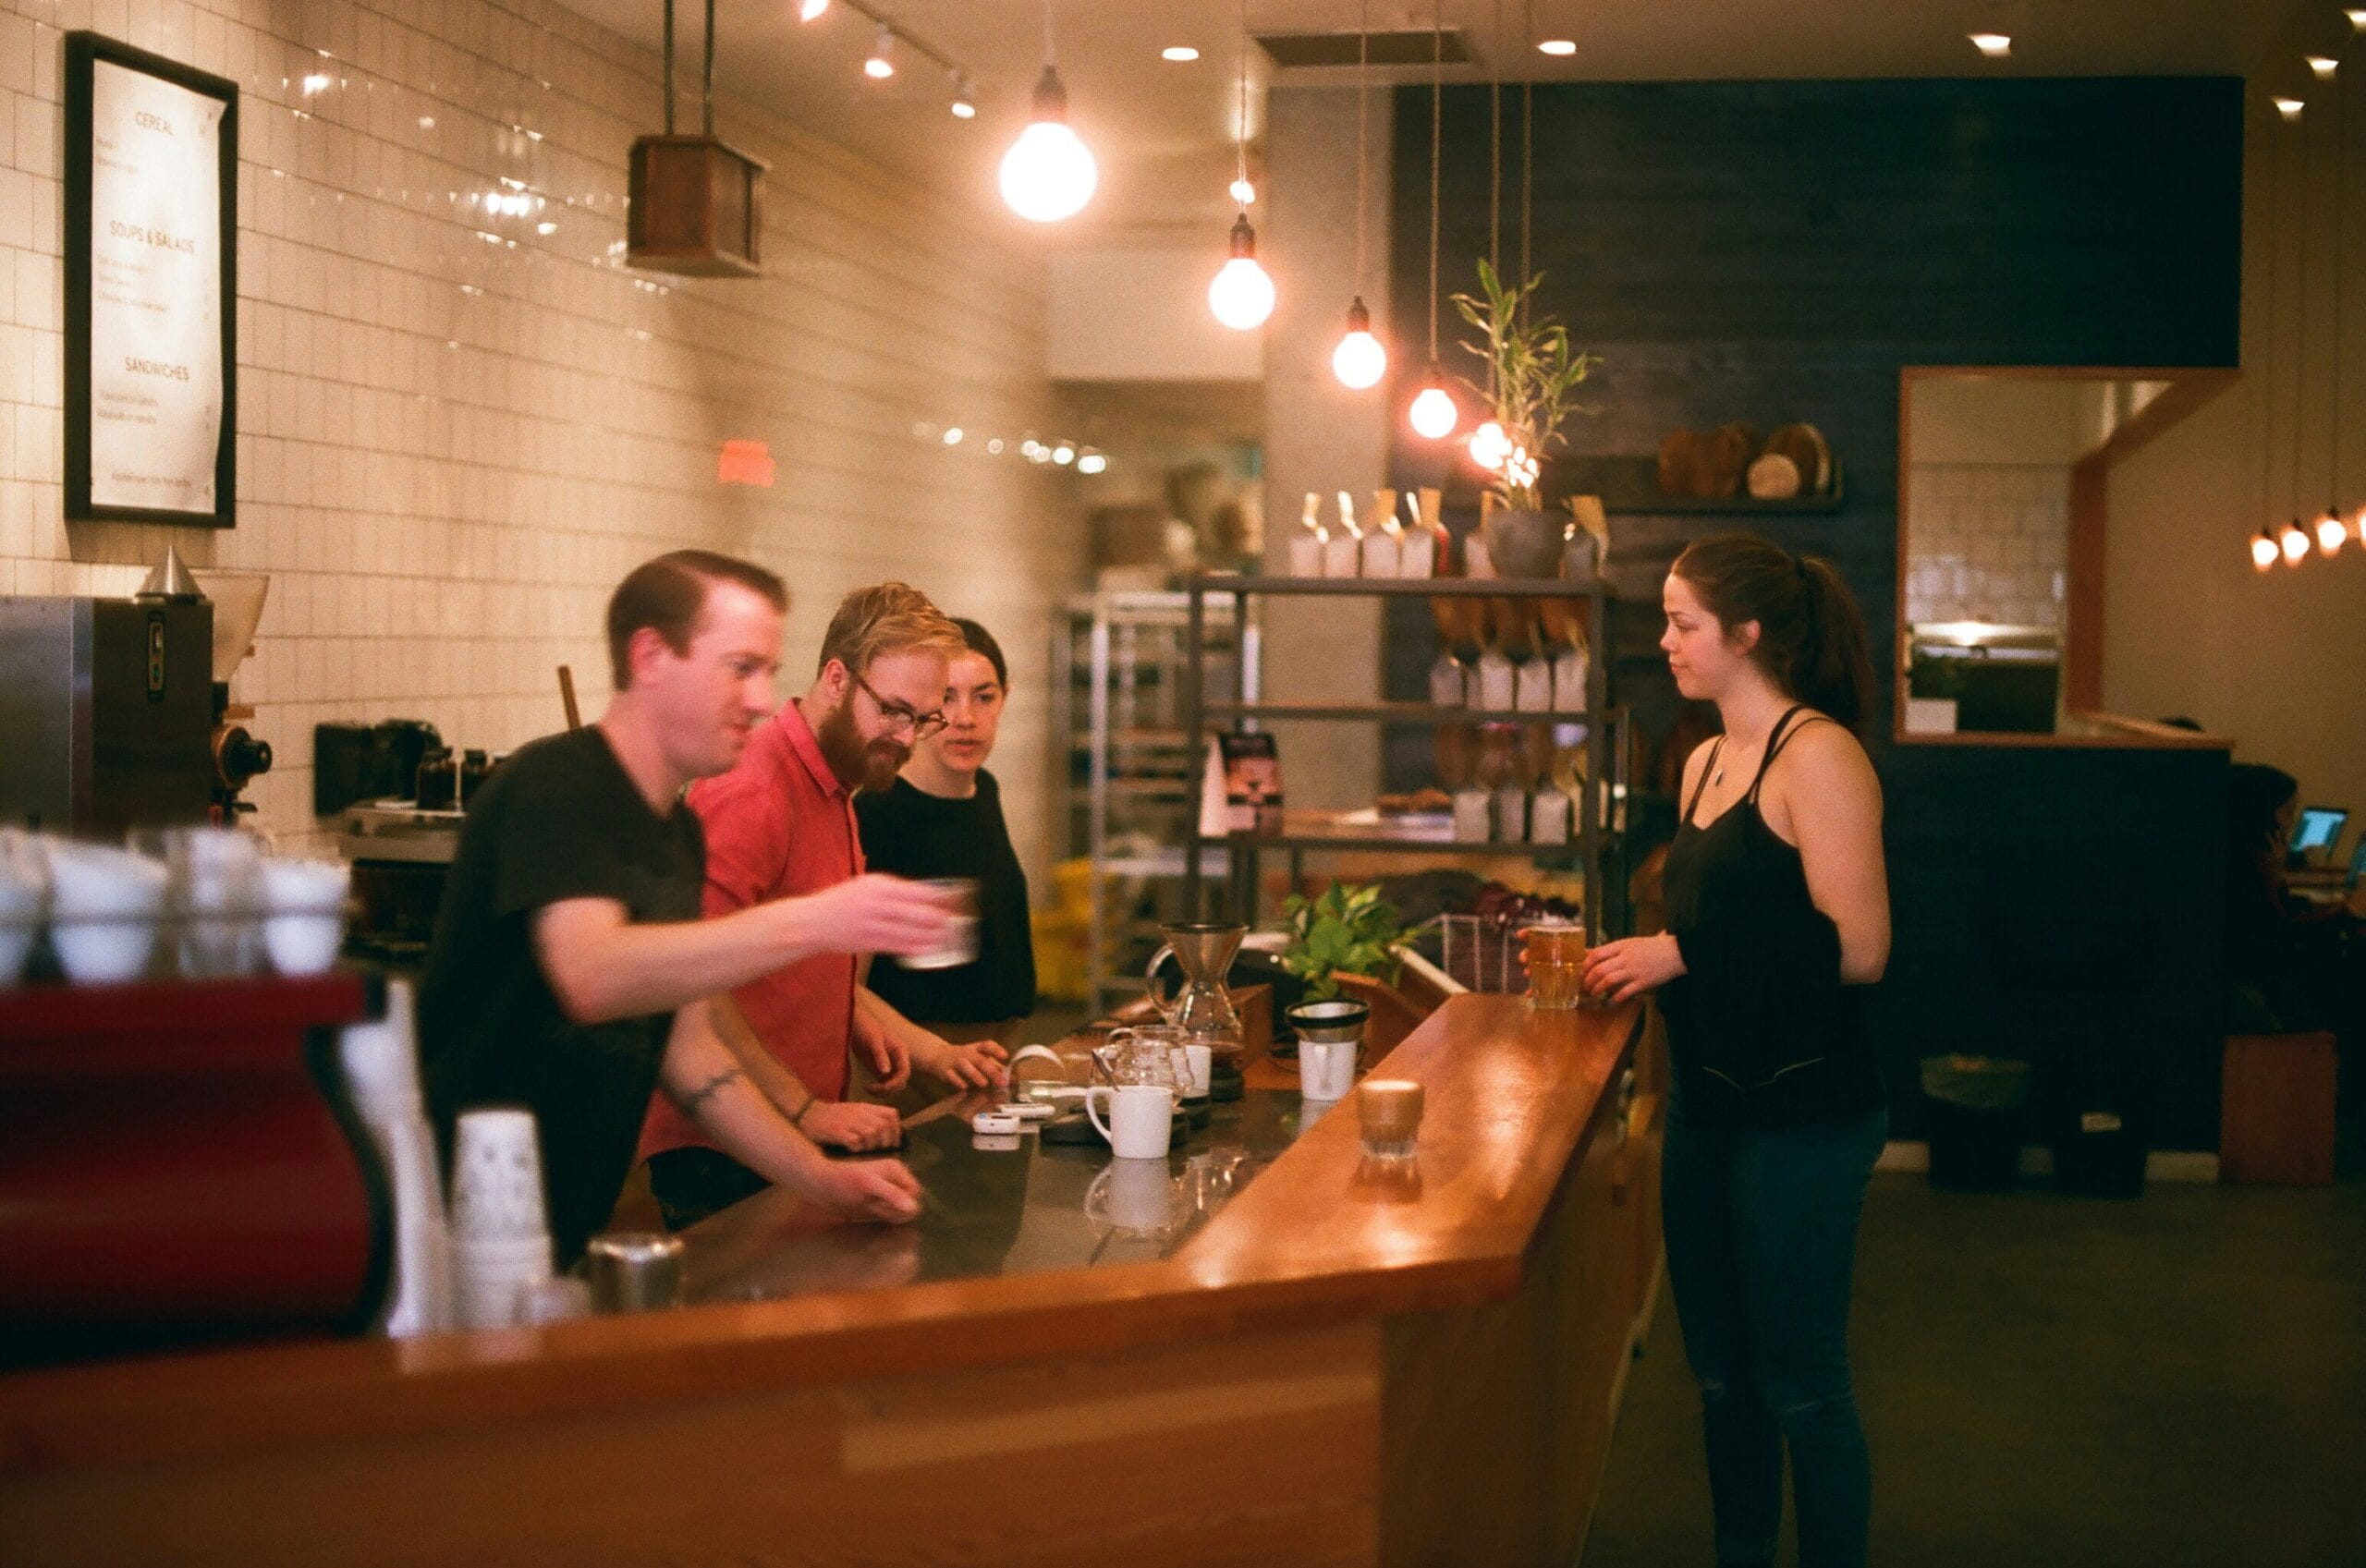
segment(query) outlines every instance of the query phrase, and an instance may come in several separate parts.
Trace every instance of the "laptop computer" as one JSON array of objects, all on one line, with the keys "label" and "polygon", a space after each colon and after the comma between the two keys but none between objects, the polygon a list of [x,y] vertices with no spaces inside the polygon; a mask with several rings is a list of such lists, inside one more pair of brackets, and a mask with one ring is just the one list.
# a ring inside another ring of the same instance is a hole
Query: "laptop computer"
[{"label": "laptop computer", "polygon": [[2287,864],[2296,869],[2327,867],[2349,815],[2348,808],[2309,805],[2300,809],[2287,844]]}]

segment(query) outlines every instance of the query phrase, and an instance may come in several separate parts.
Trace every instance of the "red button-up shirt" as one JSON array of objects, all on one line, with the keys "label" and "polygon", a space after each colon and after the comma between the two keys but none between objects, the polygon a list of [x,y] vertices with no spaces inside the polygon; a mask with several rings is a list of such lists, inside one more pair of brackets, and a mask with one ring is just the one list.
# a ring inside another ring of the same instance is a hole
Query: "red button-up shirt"
[{"label": "red button-up shirt", "polygon": [[[864,866],[850,795],[830,771],[811,726],[794,699],[754,731],[733,770],[692,784],[687,799],[701,820],[707,845],[703,912],[710,918],[774,899],[812,893],[860,874]],[[732,992],[757,1036],[817,1096],[826,1100],[846,1098],[858,960],[848,954],[821,954],[796,962]],[[655,1100],[641,1140],[641,1155],[705,1142],[705,1138],[667,1100]]]}]

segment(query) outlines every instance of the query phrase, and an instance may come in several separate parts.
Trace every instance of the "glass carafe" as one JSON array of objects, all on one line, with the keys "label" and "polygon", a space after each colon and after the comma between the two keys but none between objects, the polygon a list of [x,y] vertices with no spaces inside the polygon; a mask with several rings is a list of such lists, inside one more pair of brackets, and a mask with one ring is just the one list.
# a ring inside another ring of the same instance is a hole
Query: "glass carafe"
[{"label": "glass carafe", "polygon": [[[1237,1060],[1243,1047],[1243,1030],[1224,980],[1248,930],[1242,925],[1190,923],[1161,926],[1160,932],[1165,944],[1153,954],[1146,971],[1146,988],[1165,1024],[1179,1031],[1187,1043],[1206,1044],[1217,1060],[1228,1063]],[[1161,996],[1157,982],[1158,970],[1170,954],[1182,968],[1186,982],[1171,1000]]]}]

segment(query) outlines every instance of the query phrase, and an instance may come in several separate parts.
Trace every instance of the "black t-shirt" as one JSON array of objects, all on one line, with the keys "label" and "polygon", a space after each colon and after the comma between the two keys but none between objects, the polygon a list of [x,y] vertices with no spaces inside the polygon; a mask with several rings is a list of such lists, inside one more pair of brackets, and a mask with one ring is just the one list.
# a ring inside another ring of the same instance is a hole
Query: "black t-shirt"
[{"label": "black t-shirt", "polygon": [[1028,1015],[1036,1003],[1027,881],[1005,825],[996,781],[982,768],[973,796],[956,799],[929,795],[900,777],[884,792],[860,794],[854,801],[867,869],[909,878],[972,878],[979,883],[979,957],[969,965],[933,970],[910,970],[884,954],[872,962],[867,985],[906,1016],[919,1022],[971,1024],[997,1022]]},{"label": "black t-shirt", "polygon": [[604,898],[622,904],[635,925],[699,919],[705,856],[696,814],[679,802],[664,820],[652,812],[597,726],[536,740],[514,753],[472,798],[438,915],[421,995],[421,1050],[429,1110],[448,1159],[457,1113],[483,1102],[524,1104],[536,1114],[552,1232],[562,1266],[576,1258],[613,1209],[632,1162],[673,1016],[668,1013],[582,1026],[567,1022],[533,954],[530,924],[537,909],[569,898]]}]

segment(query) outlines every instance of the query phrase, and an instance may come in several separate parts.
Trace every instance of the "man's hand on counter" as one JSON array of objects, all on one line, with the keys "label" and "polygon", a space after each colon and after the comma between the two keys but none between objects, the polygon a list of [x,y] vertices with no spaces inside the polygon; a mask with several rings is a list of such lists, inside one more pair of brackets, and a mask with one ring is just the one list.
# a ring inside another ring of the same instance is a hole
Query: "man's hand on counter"
[{"label": "man's hand on counter", "polygon": [[842,1219],[903,1223],[915,1220],[921,1211],[921,1189],[919,1182],[899,1160],[878,1160],[830,1164],[809,1178],[806,1194]]},{"label": "man's hand on counter", "polygon": [[991,1039],[957,1046],[925,1032],[912,1046],[914,1066],[958,1089],[999,1089],[1007,1084],[1006,1051]]},{"label": "man's hand on counter", "polygon": [[901,1141],[899,1116],[893,1107],[865,1103],[816,1101],[796,1124],[818,1144],[857,1152],[892,1149]]}]

